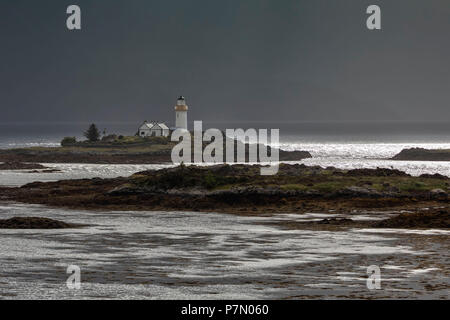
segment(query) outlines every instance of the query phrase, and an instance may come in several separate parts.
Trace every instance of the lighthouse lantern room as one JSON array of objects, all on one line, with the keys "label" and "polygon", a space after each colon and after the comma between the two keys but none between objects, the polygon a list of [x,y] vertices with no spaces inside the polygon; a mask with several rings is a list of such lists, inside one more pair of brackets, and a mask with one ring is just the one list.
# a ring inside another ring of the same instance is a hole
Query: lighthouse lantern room
[{"label": "lighthouse lantern room", "polygon": [[183,129],[188,130],[187,121],[187,115],[188,107],[186,104],[185,98],[182,96],[180,96],[177,101],[177,103],[175,107],[176,119],[176,123],[175,127],[178,129]]}]

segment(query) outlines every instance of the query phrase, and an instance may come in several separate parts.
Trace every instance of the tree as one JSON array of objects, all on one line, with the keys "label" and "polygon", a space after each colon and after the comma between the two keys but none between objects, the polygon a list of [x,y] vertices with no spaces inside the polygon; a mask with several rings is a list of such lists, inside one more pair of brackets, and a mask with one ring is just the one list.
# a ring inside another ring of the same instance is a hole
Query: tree
[{"label": "tree", "polygon": [[100,133],[96,125],[95,124],[91,124],[87,131],[84,132],[84,135],[89,141],[94,142],[99,140],[100,134]]}]

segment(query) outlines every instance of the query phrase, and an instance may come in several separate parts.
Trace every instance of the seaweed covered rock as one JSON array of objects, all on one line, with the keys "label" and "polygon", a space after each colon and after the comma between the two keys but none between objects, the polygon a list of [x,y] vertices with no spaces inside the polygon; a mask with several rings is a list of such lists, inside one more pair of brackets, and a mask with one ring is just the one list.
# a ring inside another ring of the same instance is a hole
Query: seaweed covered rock
[{"label": "seaweed covered rock", "polygon": [[37,163],[26,163],[14,161],[10,161],[10,162],[1,163],[0,166],[0,170],[25,170],[44,169],[49,169],[49,168]]},{"label": "seaweed covered rock", "polygon": [[82,225],[71,224],[60,221],[47,218],[35,217],[13,217],[13,218],[2,220],[0,220],[0,229],[57,229],[74,228],[79,227]]},{"label": "seaweed covered rock", "polygon": [[404,149],[399,153],[392,158],[392,160],[426,161],[450,161],[450,149],[435,149],[413,148],[408,149]]},{"label": "seaweed covered rock", "polygon": [[367,169],[363,168],[365,169],[353,169],[348,171],[346,175],[349,176],[359,177],[364,176],[387,177],[405,177],[410,176],[410,175],[402,171],[395,169],[380,168],[372,169]]},{"label": "seaweed covered rock", "polygon": [[373,227],[380,228],[437,228],[450,229],[450,210],[447,208],[443,209],[437,209],[433,210],[410,213],[403,213],[397,216],[391,218],[376,222],[373,225]]},{"label": "seaweed covered rock", "polygon": [[440,189],[434,189],[430,191],[430,197],[433,199],[447,199],[448,195],[444,190]]}]

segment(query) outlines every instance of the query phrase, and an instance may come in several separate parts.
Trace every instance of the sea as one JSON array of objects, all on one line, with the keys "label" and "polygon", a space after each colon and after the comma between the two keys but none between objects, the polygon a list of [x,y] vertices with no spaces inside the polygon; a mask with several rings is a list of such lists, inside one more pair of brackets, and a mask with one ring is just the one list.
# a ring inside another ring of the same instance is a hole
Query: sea
[{"label": "sea", "polygon": [[[374,299],[450,299],[450,231],[437,229],[422,230],[382,229],[351,229],[344,231],[289,230],[283,227],[284,222],[322,219],[330,215],[322,212],[312,212],[305,214],[280,213],[275,215],[243,216],[212,212],[204,213],[181,211],[165,212],[91,211],[62,209],[0,201],[0,219],[21,216],[36,216],[89,225],[80,229],[52,230],[0,230],[0,299],[331,299],[367,298]],[[388,159],[405,148],[413,147],[450,149],[450,123],[324,123],[204,122],[203,128],[280,129],[279,147],[286,150],[307,150],[313,157],[295,163],[343,168],[396,168],[414,175],[437,173],[450,176],[450,162],[420,161],[393,161]],[[19,186],[33,181],[126,176],[142,170],[166,168],[173,164],[147,165],[45,164],[61,171],[54,173],[30,173],[25,170],[0,171],[0,186]],[[0,123],[0,148],[5,149],[35,146],[56,147],[64,136],[74,136],[80,139],[88,123]],[[110,134],[133,135],[137,129],[137,123],[97,123],[100,130]],[[372,211],[360,213],[350,212],[338,215],[356,220],[379,220],[397,213]],[[381,275],[381,288],[368,289],[368,267],[378,267]],[[78,289],[66,284],[71,274],[69,266],[78,266],[82,280]]]}]

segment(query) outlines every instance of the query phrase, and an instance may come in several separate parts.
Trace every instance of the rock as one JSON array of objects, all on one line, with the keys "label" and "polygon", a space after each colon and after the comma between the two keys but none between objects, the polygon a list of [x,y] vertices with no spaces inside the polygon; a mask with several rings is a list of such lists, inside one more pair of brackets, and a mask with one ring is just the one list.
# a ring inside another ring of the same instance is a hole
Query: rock
[{"label": "rock", "polygon": [[61,172],[61,170],[57,169],[46,169],[48,170],[44,170],[38,171],[40,170],[35,170],[27,171],[27,173],[52,173]]},{"label": "rock", "polygon": [[338,225],[349,224],[355,222],[351,219],[347,218],[342,218],[340,219],[336,218],[332,218],[328,219],[326,218],[322,220],[316,223],[319,224],[323,224]]},{"label": "rock", "polygon": [[137,194],[141,194],[147,191],[145,189],[132,186],[128,184],[126,184],[117,187],[107,192],[107,195],[114,196],[133,195]]},{"label": "rock", "polygon": [[448,196],[447,192],[441,189],[434,189],[430,191],[430,197],[433,199],[446,199]]},{"label": "rock", "polygon": [[390,159],[394,160],[425,161],[450,161],[450,149],[435,149],[413,148],[408,149],[404,149],[399,153]]},{"label": "rock", "polygon": [[395,169],[379,168],[375,168],[377,169],[354,169],[347,171],[346,175],[349,176],[358,176],[356,177],[363,176],[398,176],[396,177],[402,176],[407,177],[405,176],[410,176],[410,175],[402,171]]},{"label": "rock", "polygon": [[42,173],[52,173],[61,172],[61,170],[57,169],[46,169],[48,170],[43,170]]},{"label": "rock", "polygon": [[291,151],[279,150],[279,157],[280,161],[298,161],[303,159],[312,158],[312,155],[307,151]]},{"label": "rock", "polygon": [[371,227],[380,228],[442,228],[446,229],[450,228],[450,212],[448,208],[443,209],[439,209],[423,212],[407,213],[403,213],[397,216],[380,221],[374,222]]},{"label": "rock", "polygon": [[430,178],[434,179],[447,180],[448,178],[449,177],[436,173],[434,174],[424,174],[420,175],[420,178]]},{"label": "rock", "polygon": [[390,187],[387,187],[386,191],[389,193],[394,194],[401,192],[400,191],[397,187],[393,186],[388,186]]},{"label": "rock", "polygon": [[81,225],[71,224],[60,221],[47,218],[35,217],[16,217],[4,220],[0,220],[0,229],[55,229],[72,228],[81,227]]},{"label": "rock", "polygon": [[0,164],[0,170],[27,170],[44,169],[48,169],[48,168],[40,164],[36,163],[28,163],[16,162],[12,161],[14,162],[7,162]]},{"label": "rock", "polygon": [[367,197],[377,197],[382,195],[377,191],[375,189],[359,187],[357,186],[350,186],[340,191],[339,194],[342,195],[353,197],[362,197],[360,196]]},{"label": "rock", "polygon": [[22,186],[20,188],[24,189],[28,189],[39,188],[45,186],[45,183],[43,182],[38,181],[30,183],[29,183]]}]

